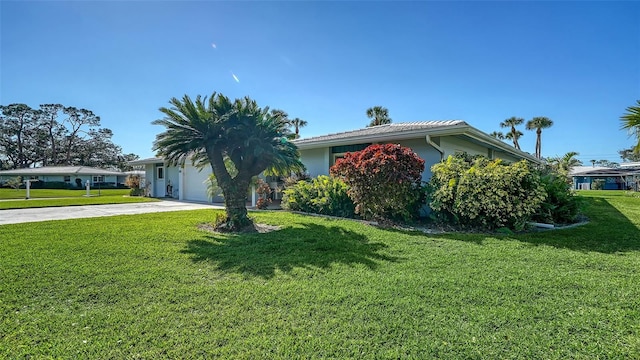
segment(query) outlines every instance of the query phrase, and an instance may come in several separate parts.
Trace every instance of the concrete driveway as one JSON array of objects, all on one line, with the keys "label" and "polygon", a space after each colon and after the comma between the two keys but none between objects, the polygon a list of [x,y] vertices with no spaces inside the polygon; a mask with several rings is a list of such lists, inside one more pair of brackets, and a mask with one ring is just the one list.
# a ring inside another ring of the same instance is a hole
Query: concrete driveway
[{"label": "concrete driveway", "polygon": [[85,218],[140,214],[146,213],[204,209],[224,209],[224,207],[217,205],[162,200],[158,202],[119,204],[55,207],[0,210],[0,225],[19,223]]}]

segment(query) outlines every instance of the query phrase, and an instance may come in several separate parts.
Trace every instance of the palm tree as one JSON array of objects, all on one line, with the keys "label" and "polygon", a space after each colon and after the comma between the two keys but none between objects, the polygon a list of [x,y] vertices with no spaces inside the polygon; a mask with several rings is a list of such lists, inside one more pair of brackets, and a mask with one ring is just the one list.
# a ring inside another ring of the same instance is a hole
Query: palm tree
[{"label": "palm tree", "polygon": [[597,160],[593,159],[589,161],[592,163],[592,167],[595,167]]},{"label": "palm tree", "polygon": [[542,129],[548,128],[553,125],[553,121],[546,117],[535,117],[526,122],[526,130],[536,130],[536,135],[537,135],[536,139],[535,156],[539,159],[541,159],[541,137]]},{"label": "palm tree", "polygon": [[640,153],[640,100],[636,100],[636,106],[631,106],[626,109],[627,113],[621,116],[622,125],[622,129],[625,129],[631,133],[635,134],[638,141],[637,145],[633,148],[635,153]]},{"label": "palm tree", "polygon": [[518,141],[519,138],[523,136],[523,134],[521,131],[517,130],[514,131],[516,132],[509,132],[505,134],[505,139],[512,140],[514,144],[514,148],[515,147],[518,149],[520,149]]},{"label": "palm tree", "polygon": [[296,118],[289,120],[289,124],[294,127],[295,139],[299,138],[299,128],[306,126],[309,123],[306,121],[301,119],[296,117]]},{"label": "palm tree", "polygon": [[524,119],[522,118],[512,117],[500,123],[501,128],[510,128],[510,131],[504,137],[512,140],[515,148],[521,150],[519,145],[518,140],[523,134],[522,132],[518,131],[515,127],[523,123]]},{"label": "palm tree", "polygon": [[499,140],[503,140],[505,139],[505,135],[501,132],[497,131],[494,131],[488,135]]},{"label": "palm tree", "polygon": [[577,166],[581,166],[582,162],[575,157],[580,153],[571,151],[560,157],[549,158],[549,162],[554,170],[560,174],[564,176],[568,177],[572,169]]},{"label": "palm tree", "polygon": [[384,107],[380,106],[375,106],[366,110],[366,116],[372,120],[368,126],[369,127],[376,126],[380,125],[389,124],[393,121],[389,116],[388,109]]},{"label": "palm tree", "polygon": [[[201,168],[209,164],[225,198],[226,221],[218,227],[223,230],[235,231],[253,224],[247,215],[246,198],[252,178],[262,172],[274,174],[284,174],[293,171],[301,171],[304,167],[300,161],[297,147],[285,138],[289,134],[288,125],[281,117],[269,112],[268,108],[261,109],[255,101],[247,97],[233,101],[222,95],[214,92],[210,98],[198,96],[193,102],[186,94],[182,99],[173,98],[168,102],[173,106],[159,108],[166,117],[154,121],[153,125],[162,125],[167,129],[156,136],[153,146],[158,155],[164,157],[169,164],[182,164],[189,157],[193,164]],[[225,165],[225,159],[230,159],[237,172],[234,176]]]}]

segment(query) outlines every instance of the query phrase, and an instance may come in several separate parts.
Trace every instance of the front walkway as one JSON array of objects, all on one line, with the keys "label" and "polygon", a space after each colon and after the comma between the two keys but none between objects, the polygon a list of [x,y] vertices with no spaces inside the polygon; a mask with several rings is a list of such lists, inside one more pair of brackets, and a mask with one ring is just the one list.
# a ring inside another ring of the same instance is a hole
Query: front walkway
[{"label": "front walkway", "polygon": [[57,207],[0,210],[0,225],[55,220],[60,220],[125,215],[186,210],[209,209],[224,209],[223,206],[199,203],[174,201],[162,201],[157,202],[118,204]]}]

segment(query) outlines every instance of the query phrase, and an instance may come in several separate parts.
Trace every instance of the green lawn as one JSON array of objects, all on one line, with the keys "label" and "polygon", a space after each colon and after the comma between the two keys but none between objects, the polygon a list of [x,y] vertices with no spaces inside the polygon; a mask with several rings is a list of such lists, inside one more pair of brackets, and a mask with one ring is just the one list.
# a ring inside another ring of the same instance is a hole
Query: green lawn
[{"label": "green lawn", "polygon": [[[34,199],[41,198],[45,198],[82,197],[86,195],[86,189],[79,190],[53,189],[30,189],[30,198]],[[0,188],[0,200],[5,199],[25,199],[26,195],[26,189],[20,189]],[[129,189],[104,189],[100,190],[96,189],[91,189],[89,193],[93,196],[118,196],[128,195],[130,191]]]},{"label": "green lawn", "polygon": [[640,199],[622,196],[586,197],[589,224],[574,229],[508,236],[477,234],[427,235],[380,229],[354,222],[275,212],[254,213],[257,221],[282,226],[282,230],[271,233],[227,236],[215,235],[197,229],[195,225],[213,219],[213,210],[190,211],[0,226],[0,358],[214,358],[329,358],[568,359],[640,359]]},{"label": "green lawn", "polygon": [[25,200],[26,190],[0,189],[0,210],[6,209],[62,206],[85,205],[108,204],[142,202],[157,201],[156,199],[141,197],[128,197],[129,189],[117,189],[95,190],[90,191],[91,197],[86,197],[86,190],[82,191],[78,190],[58,190],[40,189],[30,190],[30,199]]}]

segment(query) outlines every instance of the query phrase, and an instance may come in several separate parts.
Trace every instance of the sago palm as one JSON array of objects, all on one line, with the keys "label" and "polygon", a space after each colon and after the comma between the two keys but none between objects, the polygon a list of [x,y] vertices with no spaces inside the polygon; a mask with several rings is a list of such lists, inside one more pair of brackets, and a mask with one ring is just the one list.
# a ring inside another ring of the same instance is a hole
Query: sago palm
[{"label": "sago palm", "polygon": [[[224,228],[230,230],[237,230],[251,224],[245,205],[251,179],[264,171],[275,174],[282,174],[303,169],[298,154],[297,147],[285,138],[289,133],[288,126],[282,117],[270,113],[268,108],[259,108],[255,101],[247,97],[233,101],[222,95],[214,92],[210,98],[197,96],[194,103],[186,94],[181,100],[174,98],[170,100],[171,107],[159,108],[165,117],[152,123],[163,126],[167,129],[156,136],[153,146],[158,155],[164,157],[169,164],[181,164],[188,159],[195,165],[201,168],[209,164],[223,193],[227,216]],[[233,176],[225,165],[226,157],[231,160],[237,173]]]}]

